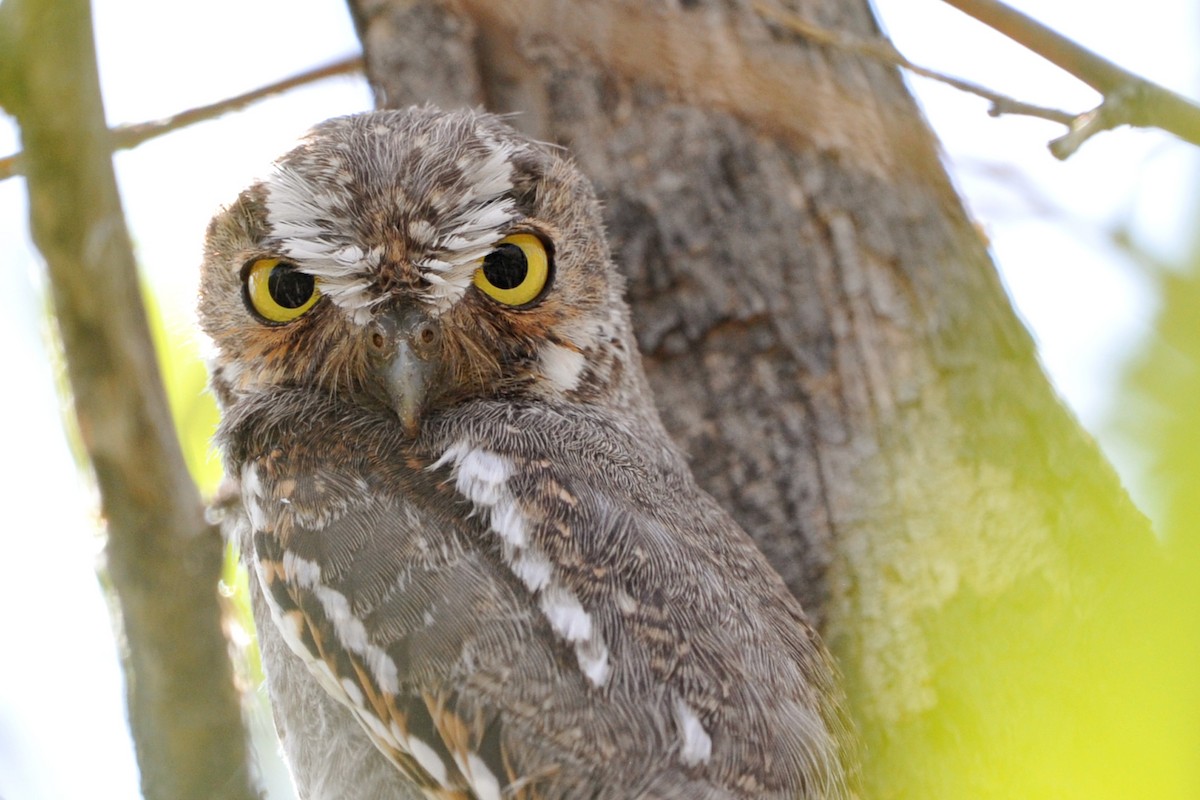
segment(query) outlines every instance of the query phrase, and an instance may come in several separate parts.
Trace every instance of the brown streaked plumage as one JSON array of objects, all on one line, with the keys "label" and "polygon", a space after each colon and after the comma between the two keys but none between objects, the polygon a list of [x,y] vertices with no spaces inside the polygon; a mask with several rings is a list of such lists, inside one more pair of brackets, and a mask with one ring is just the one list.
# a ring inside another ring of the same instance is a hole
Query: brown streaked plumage
[{"label": "brown streaked plumage", "polygon": [[797,603],[738,526],[699,487],[657,420],[590,185],[567,159],[485,114],[424,108],[366,114],[324,122],[210,224],[202,279],[200,318],[216,347],[211,380],[224,412],[217,438],[247,514],[234,518],[251,571],[255,613],[279,729],[302,798],[578,798],[848,798],[847,740],[831,663]]}]

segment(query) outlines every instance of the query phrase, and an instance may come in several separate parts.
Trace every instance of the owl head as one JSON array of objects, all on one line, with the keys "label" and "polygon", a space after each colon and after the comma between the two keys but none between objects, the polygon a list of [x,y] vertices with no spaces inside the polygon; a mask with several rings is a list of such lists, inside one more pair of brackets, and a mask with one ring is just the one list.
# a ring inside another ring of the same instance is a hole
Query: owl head
[{"label": "owl head", "polygon": [[552,148],[524,137],[493,116],[470,111],[446,113],[429,107],[346,116],[321,123],[275,164],[270,176],[250,186],[209,224],[202,275],[199,319],[214,343],[213,384],[221,403],[285,387],[308,387],[395,412],[411,431],[430,410],[476,398],[559,400],[640,408],[645,394],[618,273],[612,268],[595,197],[587,180]]}]

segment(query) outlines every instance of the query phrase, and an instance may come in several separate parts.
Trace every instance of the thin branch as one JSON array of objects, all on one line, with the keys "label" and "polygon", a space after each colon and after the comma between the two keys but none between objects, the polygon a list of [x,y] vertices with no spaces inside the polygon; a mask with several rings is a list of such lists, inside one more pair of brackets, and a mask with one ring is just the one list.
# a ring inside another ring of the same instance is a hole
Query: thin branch
[{"label": "thin branch", "polygon": [[[274,95],[308,84],[332,77],[363,71],[363,61],[361,56],[352,56],[320,67],[314,68],[248,92],[210,104],[186,110],[161,120],[122,125],[110,130],[111,150],[131,149],[149,140],[194,124],[216,118],[230,112],[238,110]],[[0,180],[4,180],[22,172],[22,153],[16,153],[0,159]]]},{"label": "thin branch", "polygon": [[22,153],[19,152],[8,156],[0,158],[0,181],[8,179],[24,173],[24,169]]},{"label": "thin branch", "polygon": [[763,0],[754,0],[754,6],[759,13],[775,21],[812,42],[872,59],[948,85],[961,91],[979,96],[992,104],[988,114],[995,116],[1006,114],[1016,114],[1044,119],[1068,126],[1076,115],[1061,110],[1025,103],[977,84],[924,67],[909,60],[887,39],[866,39],[820,27],[796,14],[774,6]]},{"label": "thin branch", "polygon": [[1008,37],[1086,83],[1103,95],[1130,81],[1140,79],[1118,66],[1020,12],[993,0],[942,0],[952,6]]},{"label": "thin branch", "polygon": [[221,621],[217,590],[223,547],[218,531],[205,523],[200,495],[188,474],[169,412],[142,303],[133,253],[118,195],[101,98],[88,0],[4,0],[12,82],[4,91],[5,107],[16,116],[25,150],[31,234],[45,259],[80,434],[99,488],[107,528],[106,563],[121,608],[130,724],[136,746],[144,796],[150,800],[200,800],[215,797],[243,800],[257,798],[250,773],[240,707]]},{"label": "thin branch", "polygon": [[268,97],[311,83],[333,77],[363,71],[363,60],[361,56],[352,56],[298,74],[237,96],[181,112],[162,120],[123,125],[112,130],[113,150],[130,149],[161,135],[238,110]]},{"label": "thin branch", "polygon": [[965,80],[912,63],[887,40],[860,38],[819,26],[764,0],[753,0],[756,11],[813,42],[872,59],[948,85],[990,101],[990,115],[1014,114],[1050,120],[1068,127],[1068,133],[1049,142],[1051,153],[1061,160],[1071,156],[1090,136],[1123,125],[1160,128],[1200,147],[1200,107],[1188,99],[1128,71],[995,0],[943,0],[1002,33],[1104,94],[1103,102],[1093,110],[1076,114],[1026,103]]},{"label": "thin branch", "polygon": [[1156,127],[1169,132],[1194,145],[1200,145],[1200,106],[1180,95],[1124,69],[1029,17],[995,0],[942,0],[948,4],[973,17],[1039,55],[1100,92],[1105,98],[1097,108],[1075,117],[1069,125],[1071,132],[1051,143],[1051,151],[1060,159],[1068,157],[1085,141],[1096,133],[1126,124],[1138,127]]}]

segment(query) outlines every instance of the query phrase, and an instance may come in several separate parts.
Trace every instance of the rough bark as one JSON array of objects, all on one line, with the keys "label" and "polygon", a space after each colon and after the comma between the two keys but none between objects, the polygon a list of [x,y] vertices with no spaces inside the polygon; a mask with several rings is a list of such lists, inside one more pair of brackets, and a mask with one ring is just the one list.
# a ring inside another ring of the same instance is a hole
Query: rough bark
[{"label": "rough bark", "polygon": [[[1116,796],[1139,780],[1121,765],[1120,739],[1082,750],[1060,740],[1085,720],[1129,722],[1124,702],[1093,694],[1093,666],[1103,662],[1115,687],[1134,669],[1113,654],[1140,614],[1120,591],[1154,569],[1150,531],[1092,442],[1056,398],[1037,362],[1032,341],[1010,308],[981,237],[966,215],[938,159],[937,145],[894,70],[810,45],[764,20],[737,0],[567,3],[554,0],[351,0],[379,104],[480,105],[512,116],[516,127],[569,148],[599,188],[660,409],[703,483],[750,531],[815,618],[840,659],[865,745],[869,797],[1036,796],[1059,789]],[[878,32],[866,2],[811,1],[787,5],[827,27],[870,36]]]},{"label": "rough bark", "polygon": [[[108,535],[107,564],[122,610],[130,718],[146,798],[253,798],[240,710],[218,608],[217,586],[223,547],[216,529],[205,523],[199,494],[189,478],[174,432],[142,304],[135,263],[118,196],[96,69],[89,5],[85,0],[10,0],[3,4],[0,99],[19,121],[30,200],[30,228],[48,267],[51,293],[66,360],[80,436],[96,476]],[[25,564],[17,568],[44,570],[47,598],[54,597],[54,565]],[[69,713],[64,715],[64,752],[87,743],[72,741]],[[64,696],[46,706],[71,708],[72,687],[63,687]]]}]

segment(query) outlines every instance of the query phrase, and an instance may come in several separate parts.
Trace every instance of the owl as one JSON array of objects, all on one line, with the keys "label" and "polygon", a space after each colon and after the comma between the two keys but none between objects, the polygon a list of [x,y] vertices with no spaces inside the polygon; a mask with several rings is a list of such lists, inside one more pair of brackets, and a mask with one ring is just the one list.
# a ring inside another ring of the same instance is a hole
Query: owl
[{"label": "owl", "polygon": [[244,510],[237,525],[279,734],[301,798],[558,798],[690,800],[848,797],[847,731],[831,662],[797,602],[745,533],[695,482],[684,457],[664,432],[650,395],[592,188],[558,149],[523,137],[493,115],[425,108],[351,115],[321,123],[211,222],[207,233],[199,307],[201,323],[214,345],[210,382],[223,412],[216,439]]}]

